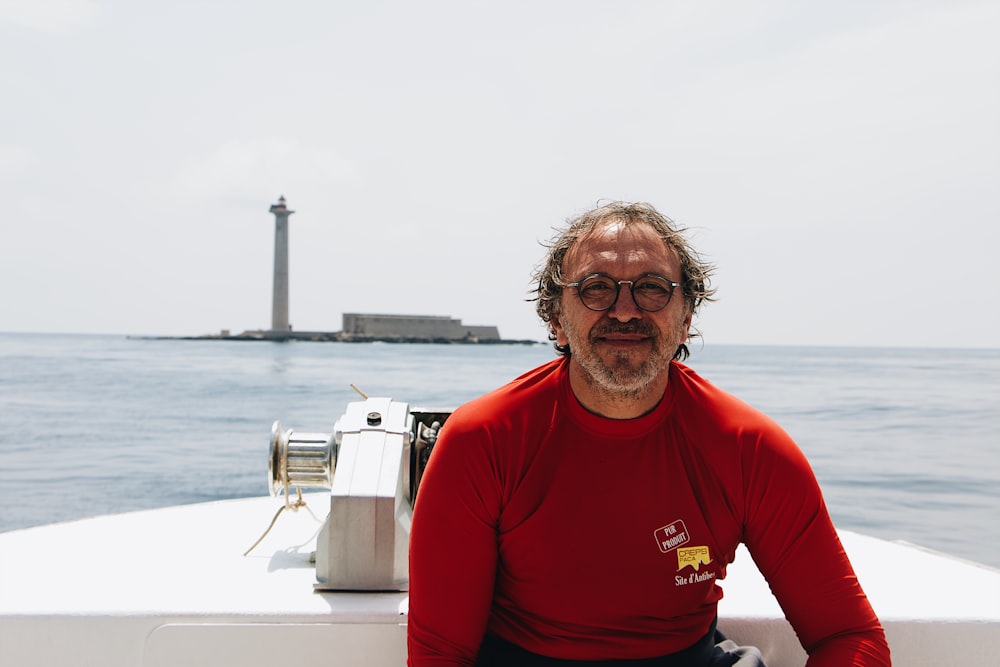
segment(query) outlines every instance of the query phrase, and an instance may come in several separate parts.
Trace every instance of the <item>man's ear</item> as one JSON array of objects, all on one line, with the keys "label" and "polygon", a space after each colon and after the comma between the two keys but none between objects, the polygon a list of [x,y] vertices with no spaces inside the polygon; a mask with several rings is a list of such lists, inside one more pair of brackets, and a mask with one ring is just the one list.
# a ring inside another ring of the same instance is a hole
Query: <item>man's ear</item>
[{"label": "man's ear", "polygon": [[550,318],[550,324],[556,336],[555,343],[561,347],[566,347],[569,343],[564,327],[561,324],[558,314],[553,314]]},{"label": "man's ear", "polygon": [[693,319],[693,312],[688,308],[687,314],[684,320],[681,335],[682,333],[680,343],[682,344],[686,342],[690,331]]}]

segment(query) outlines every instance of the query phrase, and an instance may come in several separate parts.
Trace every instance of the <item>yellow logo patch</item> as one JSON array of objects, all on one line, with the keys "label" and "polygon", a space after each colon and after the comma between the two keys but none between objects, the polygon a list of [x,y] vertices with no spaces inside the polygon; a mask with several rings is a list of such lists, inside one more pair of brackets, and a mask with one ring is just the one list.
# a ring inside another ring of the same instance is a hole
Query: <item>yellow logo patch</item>
[{"label": "yellow logo patch", "polygon": [[712,560],[707,546],[694,546],[692,547],[682,547],[677,549],[678,563],[678,571],[687,566],[692,566],[697,573],[701,566],[710,564]]}]

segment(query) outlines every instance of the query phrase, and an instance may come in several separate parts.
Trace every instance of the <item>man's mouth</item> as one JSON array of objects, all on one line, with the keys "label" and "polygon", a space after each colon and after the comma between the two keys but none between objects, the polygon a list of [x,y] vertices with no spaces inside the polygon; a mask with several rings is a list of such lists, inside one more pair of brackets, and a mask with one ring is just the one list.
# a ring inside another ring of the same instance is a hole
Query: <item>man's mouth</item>
[{"label": "man's mouth", "polygon": [[613,344],[624,344],[624,345],[641,343],[650,340],[654,334],[645,327],[629,326],[622,327],[605,327],[598,331],[594,332],[593,340]]},{"label": "man's mouth", "polygon": [[641,334],[607,334],[597,337],[601,340],[612,342],[637,342],[647,340],[648,336]]}]

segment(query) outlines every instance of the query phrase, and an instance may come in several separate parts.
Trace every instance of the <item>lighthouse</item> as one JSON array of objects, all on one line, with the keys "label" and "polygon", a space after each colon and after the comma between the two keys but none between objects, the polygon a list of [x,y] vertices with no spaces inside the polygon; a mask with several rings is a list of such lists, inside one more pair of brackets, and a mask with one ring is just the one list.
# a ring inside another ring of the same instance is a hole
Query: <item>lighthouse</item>
[{"label": "lighthouse", "polygon": [[288,226],[289,216],[295,212],[288,209],[284,196],[280,196],[276,204],[271,205],[270,211],[275,217],[275,234],[272,315],[271,332],[290,332],[289,313],[289,256],[288,252],[289,242]]}]

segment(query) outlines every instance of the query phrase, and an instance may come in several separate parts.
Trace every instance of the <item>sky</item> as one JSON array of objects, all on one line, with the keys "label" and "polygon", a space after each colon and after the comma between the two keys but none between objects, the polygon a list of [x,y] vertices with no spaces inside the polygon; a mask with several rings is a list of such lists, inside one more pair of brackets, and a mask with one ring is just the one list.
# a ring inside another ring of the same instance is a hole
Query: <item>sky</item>
[{"label": "sky", "polygon": [[445,315],[476,325],[497,325],[504,339],[546,339],[529,296],[531,274],[556,228],[602,201],[648,201],[686,230],[702,256],[714,265],[717,298],[695,317],[705,344],[1000,348],[1000,3],[980,0],[703,1],[583,0],[290,1],[0,0],[0,195],[0,331],[186,336],[269,328],[275,221],[268,208],[283,194],[294,213],[290,221],[290,319],[295,330],[339,331],[342,313]]}]

